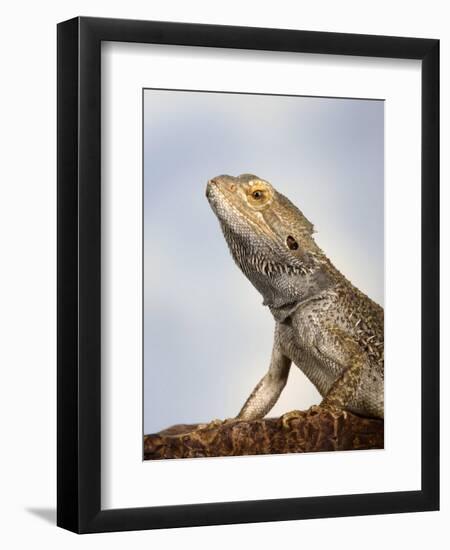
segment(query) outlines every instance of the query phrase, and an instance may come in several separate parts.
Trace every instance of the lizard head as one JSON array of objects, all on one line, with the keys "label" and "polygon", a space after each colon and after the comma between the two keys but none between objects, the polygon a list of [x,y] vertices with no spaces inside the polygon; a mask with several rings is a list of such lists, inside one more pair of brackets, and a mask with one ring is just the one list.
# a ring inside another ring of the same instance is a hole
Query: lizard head
[{"label": "lizard head", "polygon": [[320,270],[326,259],[312,237],[313,226],[298,208],[267,181],[252,174],[243,174],[237,177],[222,175],[215,177],[208,181],[206,192],[207,199],[218,219],[234,260],[253,284],[263,295],[265,304],[276,308],[281,305],[298,301],[299,296],[305,294],[305,285],[308,286],[312,276]]}]

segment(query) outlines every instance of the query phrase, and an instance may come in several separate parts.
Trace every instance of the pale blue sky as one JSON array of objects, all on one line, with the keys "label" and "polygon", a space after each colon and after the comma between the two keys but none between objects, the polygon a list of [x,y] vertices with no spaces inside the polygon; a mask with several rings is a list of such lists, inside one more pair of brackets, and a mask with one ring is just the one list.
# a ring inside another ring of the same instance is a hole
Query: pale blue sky
[{"label": "pale blue sky", "polygon": [[[316,240],[336,266],[357,286],[383,306],[384,264],[384,101],[170,91],[144,90],[144,432],[151,433],[178,423],[193,423],[234,416],[269,365],[274,323],[269,311],[261,305],[262,299],[234,263],[204,193],[207,179],[222,173],[234,175],[250,171],[268,180],[299,207],[316,227]],[[297,368],[293,367],[286,387],[271,416],[296,408],[304,408],[319,401],[318,393]]]}]

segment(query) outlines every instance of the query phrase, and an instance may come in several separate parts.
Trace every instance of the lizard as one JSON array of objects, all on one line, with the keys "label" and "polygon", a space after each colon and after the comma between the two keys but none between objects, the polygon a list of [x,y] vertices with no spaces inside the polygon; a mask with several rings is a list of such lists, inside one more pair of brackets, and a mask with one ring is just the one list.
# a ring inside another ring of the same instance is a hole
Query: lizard
[{"label": "lizard", "polygon": [[237,418],[248,421],[263,418],[274,406],[287,382],[291,364],[296,365],[316,387],[322,398],[320,406],[333,410],[346,410],[367,417],[384,418],[384,309],[357,288],[335,267],[313,238],[314,226],[290,200],[274,188],[270,182],[251,174],[242,174],[237,177],[222,175],[209,179],[206,188],[206,197],[219,222],[233,259],[247,278],[263,297],[263,305],[268,307],[275,321],[274,339],[269,369],[246,400]]}]

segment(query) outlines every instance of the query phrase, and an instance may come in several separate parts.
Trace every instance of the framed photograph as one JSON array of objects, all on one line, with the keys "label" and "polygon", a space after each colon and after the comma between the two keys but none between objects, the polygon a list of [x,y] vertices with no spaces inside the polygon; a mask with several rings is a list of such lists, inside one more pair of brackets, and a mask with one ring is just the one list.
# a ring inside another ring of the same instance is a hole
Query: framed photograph
[{"label": "framed photograph", "polygon": [[439,40],[81,17],[58,24],[58,526],[81,533],[434,510],[439,508]]}]

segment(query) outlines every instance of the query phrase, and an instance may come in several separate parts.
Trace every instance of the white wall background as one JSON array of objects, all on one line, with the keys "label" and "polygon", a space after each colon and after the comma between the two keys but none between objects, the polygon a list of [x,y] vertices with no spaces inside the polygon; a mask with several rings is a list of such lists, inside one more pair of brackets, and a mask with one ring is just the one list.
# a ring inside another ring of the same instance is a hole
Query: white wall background
[{"label": "white wall background", "polygon": [[[53,548],[95,548],[100,544],[114,548],[147,546],[197,548],[256,545],[260,548],[270,548],[281,543],[323,548],[332,544],[337,548],[348,548],[349,535],[358,547],[363,540],[366,549],[388,547],[397,539],[410,548],[443,547],[442,541],[448,538],[447,524],[450,518],[449,470],[442,471],[442,512],[431,513],[228,526],[77,537],[54,527],[56,447],[55,435],[56,385],[56,212],[56,22],[78,15],[182,21],[440,38],[441,42],[442,182],[449,179],[449,106],[445,99],[450,96],[449,78],[450,26],[445,3],[437,0],[400,2],[379,1],[372,11],[367,3],[353,1],[309,3],[251,1],[245,2],[229,0],[226,4],[201,1],[168,0],[164,3],[127,2],[90,0],[68,0],[63,2],[17,2],[3,10],[1,41],[2,84],[0,91],[2,161],[0,165],[1,198],[0,205],[0,232],[2,259],[0,294],[2,344],[0,348],[3,379],[0,388],[0,407],[2,452],[0,456],[0,488],[1,545],[7,548],[22,548],[32,544]],[[442,191],[442,281],[449,280],[449,189],[444,185]],[[442,391],[442,464],[448,464],[450,457],[449,403]],[[442,289],[442,335],[449,333],[449,293],[447,287]],[[449,345],[443,342],[442,365],[449,364]],[[443,368],[441,387],[447,389],[450,378],[447,370]]]}]

